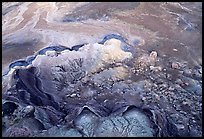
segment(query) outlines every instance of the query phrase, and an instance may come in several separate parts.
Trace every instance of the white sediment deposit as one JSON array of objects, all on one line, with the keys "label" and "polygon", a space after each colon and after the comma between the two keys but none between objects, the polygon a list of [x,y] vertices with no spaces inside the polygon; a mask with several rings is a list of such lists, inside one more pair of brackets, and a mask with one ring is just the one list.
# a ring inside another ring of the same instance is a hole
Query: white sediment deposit
[{"label": "white sediment deposit", "polygon": [[[109,64],[118,63],[122,62],[126,59],[131,59],[132,57],[132,53],[130,52],[126,52],[121,49],[121,41],[116,39],[112,39],[107,41],[103,44],[93,43],[95,44],[89,44],[85,45],[77,51],[73,51],[65,50],[60,53],[57,57],[49,56],[51,55],[50,53],[52,52],[48,51],[47,50],[46,55],[38,55],[36,58],[32,63],[33,66],[37,67],[41,70],[46,70],[44,71],[49,72],[48,69],[54,69],[52,68],[58,65],[65,65],[70,62],[68,61],[74,61],[72,60],[82,58],[84,63],[83,62],[82,68],[88,72],[93,72],[93,73],[98,71],[99,69],[104,67]],[[124,70],[124,68],[122,69],[119,70]]]}]

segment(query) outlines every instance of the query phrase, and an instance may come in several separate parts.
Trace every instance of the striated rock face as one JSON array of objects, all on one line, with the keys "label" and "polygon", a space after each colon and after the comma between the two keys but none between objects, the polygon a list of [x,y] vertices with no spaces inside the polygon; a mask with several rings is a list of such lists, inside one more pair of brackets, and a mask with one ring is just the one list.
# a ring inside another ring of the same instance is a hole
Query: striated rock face
[{"label": "striated rock face", "polygon": [[202,8],[201,3],[127,3],[123,4],[119,3],[37,3],[27,2],[29,3],[3,3],[2,22],[3,73],[2,78],[2,135],[6,137],[104,137],[112,136],[133,137],[189,137],[202,136],[202,61],[201,56],[202,30]]},{"label": "striated rock face", "polygon": [[146,116],[135,108],[128,110],[121,116],[112,117],[112,116],[105,117],[99,118],[88,110],[84,110],[77,118],[75,123],[76,127],[82,131],[86,137],[126,137],[149,136],[153,136],[155,131],[151,128],[149,120]]}]

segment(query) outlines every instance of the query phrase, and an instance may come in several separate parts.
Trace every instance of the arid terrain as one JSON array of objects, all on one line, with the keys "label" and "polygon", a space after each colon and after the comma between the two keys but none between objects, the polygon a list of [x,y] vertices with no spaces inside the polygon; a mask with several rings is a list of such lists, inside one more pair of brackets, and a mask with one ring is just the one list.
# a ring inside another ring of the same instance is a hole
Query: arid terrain
[{"label": "arid terrain", "polygon": [[21,2],[2,2],[2,9],[2,132],[2,136],[41,136],[45,137],[58,136],[62,137],[71,136],[87,137],[92,136],[125,136],[130,137],[143,136],[166,137],[202,137],[202,2],[108,2]]}]

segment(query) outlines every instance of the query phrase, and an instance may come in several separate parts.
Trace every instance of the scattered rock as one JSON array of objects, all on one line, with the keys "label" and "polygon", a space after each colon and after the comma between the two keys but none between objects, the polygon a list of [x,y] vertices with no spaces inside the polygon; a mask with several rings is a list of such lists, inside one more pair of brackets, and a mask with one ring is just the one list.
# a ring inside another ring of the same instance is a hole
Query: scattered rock
[{"label": "scattered rock", "polygon": [[174,69],[179,69],[180,68],[179,63],[175,62],[172,62],[171,68],[172,67]]},{"label": "scattered rock", "polygon": [[174,87],[171,86],[167,89],[170,91],[174,91]]},{"label": "scattered rock", "polygon": [[194,70],[193,68],[192,75],[195,79],[201,80],[202,78],[202,68],[195,68]]},{"label": "scattered rock", "polygon": [[184,69],[184,70],[183,74],[189,76],[192,74],[192,70],[190,69]]},{"label": "scattered rock", "polygon": [[144,101],[146,100],[146,97],[144,97],[140,98]]},{"label": "scattered rock", "polygon": [[168,127],[169,127],[168,129],[173,136],[180,137],[184,137],[188,136],[188,131],[186,126],[185,125],[187,124],[183,118],[176,114],[172,114],[170,117],[172,118],[168,118]]},{"label": "scattered rock", "polygon": [[151,59],[156,60],[157,56],[157,52],[156,51],[152,51],[149,56],[150,56]]},{"label": "scattered rock", "polygon": [[160,96],[156,94],[155,97],[157,100],[160,100]]},{"label": "scattered rock", "polygon": [[201,67],[198,71],[201,75],[202,73],[202,69]]},{"label": "scattered rock", "polygon": [[35,108],[33,106],[29,105],[25,107],[24,112],[26,115],[30,115],[34,113]]},{"label": "scattered rock", "polygon": [[190,136],[195,137],[201,137],[202,136],[202,132],[199,132],[196,128],[195,126],[189,126],[189,132]]},{"label": "scattered rock", "polygon": [[132,83],[132,80],[128,80],[126,81],[128,84]]},{"label": "scattered rock", "polygon": [[34,107],[30,105],[29,105],[25,107],[24,111],[25,113],[29,113],[33,111],[34,111]]},{"label": "scattered rock", "polygon": [[178,50],[174,48],[174,49],[172,50],[177,52]]},{"label": "scattered rock", "polygon": [[172,75],[170,74],[166,74],[166,77],[168,80],[172,80]]},{"label": "scattered rock", "polygon": [[162,71],[162,67],[158,66],[157,67],[151,66],[150,65],[150,70],[151,70],[155,72]]},{"label": "scattered rock", "polygon": [[75,94],[71,94],[70,97],[76,97],[78,95],[74,93]]},{"label": "scattered rock", "polygon": [[183,84],[183,81],[180,79],[178,79],[174,82],[177,84]]}]

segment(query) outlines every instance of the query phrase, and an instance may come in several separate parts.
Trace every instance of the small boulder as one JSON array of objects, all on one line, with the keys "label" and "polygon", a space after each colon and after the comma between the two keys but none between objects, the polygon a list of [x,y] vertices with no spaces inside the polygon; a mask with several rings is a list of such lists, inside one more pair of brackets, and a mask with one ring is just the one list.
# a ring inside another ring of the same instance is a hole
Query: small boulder
[{"label": "small boulder", "polygon": [[179,69],[180,67],[179,63],[175,62],[172,62],[171,68],[172,67],[174,69]]},{"label": "small boulder", "polygon": [[152,51],[149,56],[150,61],[155,62],[157,58],[157,52],[156,51]]}]

